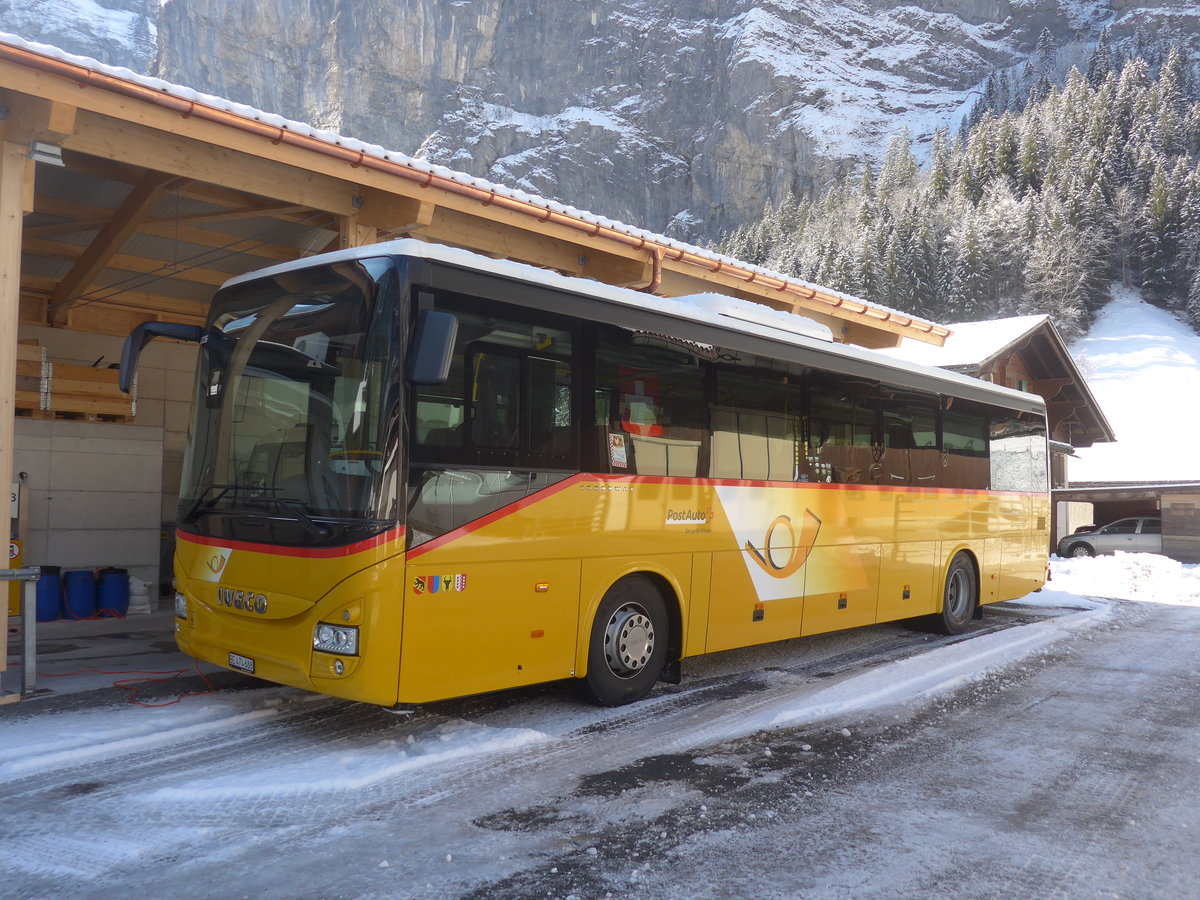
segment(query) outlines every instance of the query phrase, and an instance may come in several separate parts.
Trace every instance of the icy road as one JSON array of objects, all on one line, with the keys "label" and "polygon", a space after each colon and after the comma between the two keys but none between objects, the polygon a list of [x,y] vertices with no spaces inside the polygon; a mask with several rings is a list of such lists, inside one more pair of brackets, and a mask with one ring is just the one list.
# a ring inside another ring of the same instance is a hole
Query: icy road
[{"label": "icy road", "polygon": [[[647,701],[613,711],[582,706],[563,685],[433,705],[408,718],[220,673],[209,692],[154,708],[126,703],[111,671],[95,684],[61,679],[53,695],[0,709],[0,896],[7,898],[693,898],[1096,897],[1171,898],[1200,896],[1200,706],[1195,669],[1200,636],[1200,570],[1146,555],[1058,563],[1049,590],[994,608],[962,638],[935,637],[900,626],[881,626],[688,661],[680,686],[662,685]],[[135,699],[156,705],[205,686],[196,676],[143,688]],[[54,666],[87,668],[83,648],[56,656]],[[130,658],[120,669],[145,667],[146,659]]]}]

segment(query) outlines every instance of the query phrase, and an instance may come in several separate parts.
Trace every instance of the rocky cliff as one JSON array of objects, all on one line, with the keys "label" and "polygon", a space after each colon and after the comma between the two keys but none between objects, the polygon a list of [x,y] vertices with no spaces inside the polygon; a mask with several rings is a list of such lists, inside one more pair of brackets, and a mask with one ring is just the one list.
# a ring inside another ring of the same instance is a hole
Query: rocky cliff
[{"label": "rocky cliff", "polygon": [[757,214],[767,199],[812,192],[846,167],[881,153],[888,136],[907,126],[919,144],[940,124],[956,127],[982,79],[996,67],[1016,65],[1031,55],[1044,27],[1056,36],[1064,66],[1108,25],[1119,41],[1139,27],[1194,43],[1200,33],[1200,8],[1180,0],[1132,4],[1123,0],[856,0],[835,5],[806,0],[259,0],[99,0],[0,0],[0,28],[142,71],[630,222],[692,240],[709,239]]}]

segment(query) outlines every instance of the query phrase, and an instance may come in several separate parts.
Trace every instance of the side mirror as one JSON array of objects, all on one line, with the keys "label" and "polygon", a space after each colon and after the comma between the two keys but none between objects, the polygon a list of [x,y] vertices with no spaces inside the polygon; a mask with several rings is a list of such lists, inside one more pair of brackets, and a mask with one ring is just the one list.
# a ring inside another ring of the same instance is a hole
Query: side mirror
[{"label": "side mirror", "polygon": [[449,375],[458,326],[458,320],[452,313],[427,309],[420,312],[409,352],[408,378],[412,383],[420,385],[439,385],[445,383]]},{"label": "side mirror", "polygon": [[157,337],[164,337],[184,341],[200,343],[205,331],[201,326],[159,322],[146,322],[136,327],[126,339],[123,349],[119,377],[119,387],[122,392],[130,393],[140,353],[151,340]]}]

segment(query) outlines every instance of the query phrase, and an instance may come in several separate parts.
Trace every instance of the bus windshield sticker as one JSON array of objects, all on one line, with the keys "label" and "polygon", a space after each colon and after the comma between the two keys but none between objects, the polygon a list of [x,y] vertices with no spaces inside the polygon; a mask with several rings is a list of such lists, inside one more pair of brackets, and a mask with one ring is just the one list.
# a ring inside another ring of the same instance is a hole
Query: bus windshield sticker
[{"label": "bus windshield sticker", "polygon": [[625,440],[625,436],[621,434],[615,434],[609,433],[609,447],[611,463],[613,467],[628,468],[628,461]]}]

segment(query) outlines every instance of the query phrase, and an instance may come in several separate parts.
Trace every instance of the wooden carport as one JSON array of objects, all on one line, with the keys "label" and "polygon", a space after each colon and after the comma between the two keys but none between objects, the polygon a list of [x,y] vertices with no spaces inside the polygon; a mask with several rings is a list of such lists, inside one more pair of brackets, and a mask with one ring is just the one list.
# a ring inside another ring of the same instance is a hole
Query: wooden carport
[{"label": "wooden carport", "polygon": [[872,348],[894,346],[903,336],[939,345],[949,333],[945,328],[805,283],[800,283],[666,238],[213,97],[0,34],[0,383],[0,473],[12,472],[16,352],[19,327],[53,328],[80,335],[123,335],[144,320],[202,323],[213,291],[225,278],[284,260],[405,235],[670,296],[717,291],[805,315],[830,327],[836,339]]}]

